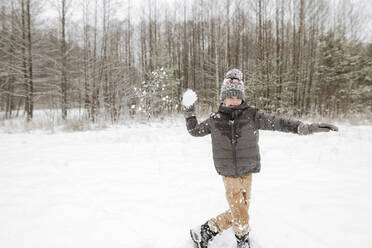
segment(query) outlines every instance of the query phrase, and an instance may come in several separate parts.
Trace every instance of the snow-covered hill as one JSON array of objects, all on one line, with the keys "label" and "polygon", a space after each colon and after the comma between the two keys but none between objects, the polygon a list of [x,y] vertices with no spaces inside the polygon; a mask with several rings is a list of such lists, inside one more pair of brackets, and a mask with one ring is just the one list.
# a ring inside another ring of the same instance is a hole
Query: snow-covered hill
[{"label": "snow-covered hill", "polygon": [[[188,232],[189,228],[201,223],[227,209],[222,180],[215,172],[212,160],[210,137],[194,138],[187,133],[183,120],[171,122],[114,127],[106,130],[69,133],[58,132],[54,134],[36,132],[12,134],[0,133],[0,247],[13,248],[66,248],[70,247],[149,248],[183,248],[192,247]],[[251,217],[252,237],[257,247],[268,248],[331,248],[372,248],[372,126],[352,126],[344,124],[339,126],[341,132],[303,136],[274,132],[261,132],[260,141],[262,164],[262,172],[254,175],[252,197],[250,213]],[[212,243],[211,248],[234,247],[233,232],[229,229]]]}]

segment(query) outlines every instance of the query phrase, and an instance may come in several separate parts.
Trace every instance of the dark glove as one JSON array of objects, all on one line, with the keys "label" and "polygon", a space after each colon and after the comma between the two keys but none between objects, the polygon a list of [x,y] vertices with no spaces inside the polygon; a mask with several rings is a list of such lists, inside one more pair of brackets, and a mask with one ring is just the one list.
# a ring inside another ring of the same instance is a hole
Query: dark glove
[{"label": "dark glove", "polygon": [[306,135],[311,134],[318,132],[328,132],[332,130],[333,131],[338,131],[338,127],[335,126],[331,124],[323,123],[319,123],[305,124],[301,123],[298,127],[298,133],[302,135]]},{"label": "dark glove", "polygon": [[195,116],[195,109],[194,105],[192,105],[188,107],[182,106],[182,110],[185,118],[189,118],[190,117]]}]

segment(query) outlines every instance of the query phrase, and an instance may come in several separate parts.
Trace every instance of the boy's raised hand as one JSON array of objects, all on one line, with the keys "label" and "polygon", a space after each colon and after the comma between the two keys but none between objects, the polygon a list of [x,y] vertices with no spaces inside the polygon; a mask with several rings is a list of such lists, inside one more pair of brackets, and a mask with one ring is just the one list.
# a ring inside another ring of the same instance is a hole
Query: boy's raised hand
[{"label": "boy's raised hand", "polygon": [[185,119],[186,118],[190,117],[195,116],[195,110],[194,105],[189,106],[187,107],[183,105],[182,108]]},{"label": "boy's raised hand", "polygon": [[325,123],[317,123],[305,124],[301,123],[298,128],[298,133],[302,135],[306,135],[311,134],[318,132],[325,132],[334,131],[338,131],[338,127],[334,125]]},{"label": "boy's raised hand", "polygon": [[182,100],[182,107],[184,114],[185,118],[190,117],[195,115],[195,109],[194,104],[197,99],[197,96],[195,92],[190,89],[188,89],[183,93]]}]

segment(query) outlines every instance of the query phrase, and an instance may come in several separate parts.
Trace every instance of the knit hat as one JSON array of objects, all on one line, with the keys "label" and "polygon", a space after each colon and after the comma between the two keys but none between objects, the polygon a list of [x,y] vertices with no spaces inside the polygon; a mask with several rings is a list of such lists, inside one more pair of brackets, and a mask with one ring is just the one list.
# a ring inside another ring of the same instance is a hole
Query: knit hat
[{"label": "knit hat", "polygon": [[221,101],[227,98],[233,97],[234,96],[240,99],[245,100],[245,93],[244,82],[242,81],[243,77],[243,75],[241,71],[237,69],[232,69],[227,72],[224,80],[221,87],[220,98]]}]

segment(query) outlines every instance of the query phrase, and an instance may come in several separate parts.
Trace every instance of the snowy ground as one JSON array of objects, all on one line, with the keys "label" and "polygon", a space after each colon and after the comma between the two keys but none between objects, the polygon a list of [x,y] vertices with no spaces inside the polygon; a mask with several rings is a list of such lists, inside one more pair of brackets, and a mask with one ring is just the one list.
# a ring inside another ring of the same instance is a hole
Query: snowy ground
[{"label": "snowy ground", "polygon": [[[171,122],[114,127],[105,130],[69,133],[59,132],[52,134],[37,132],[9,134],[0,131],[0,248],[41,248],[94,247],[179,248],[193,247],[188,234],[189,228],[201,223],[227,209],[222,180],[215,172],[212,161],[210,137],[194,138],[187,133],[183,120]],[[254,175],[251,208],[251,219],[252,235],[257,247],[268,248],[331,248],[372,248],[372,126],[353,126],[342,124],[338,133],[318,134],[306,137],[276,132],[261,132],[260,141],[262,164],[262,172]],[[212,248],[233,247],[234,241],[232,231],[228,230],[211,244]]]}]

